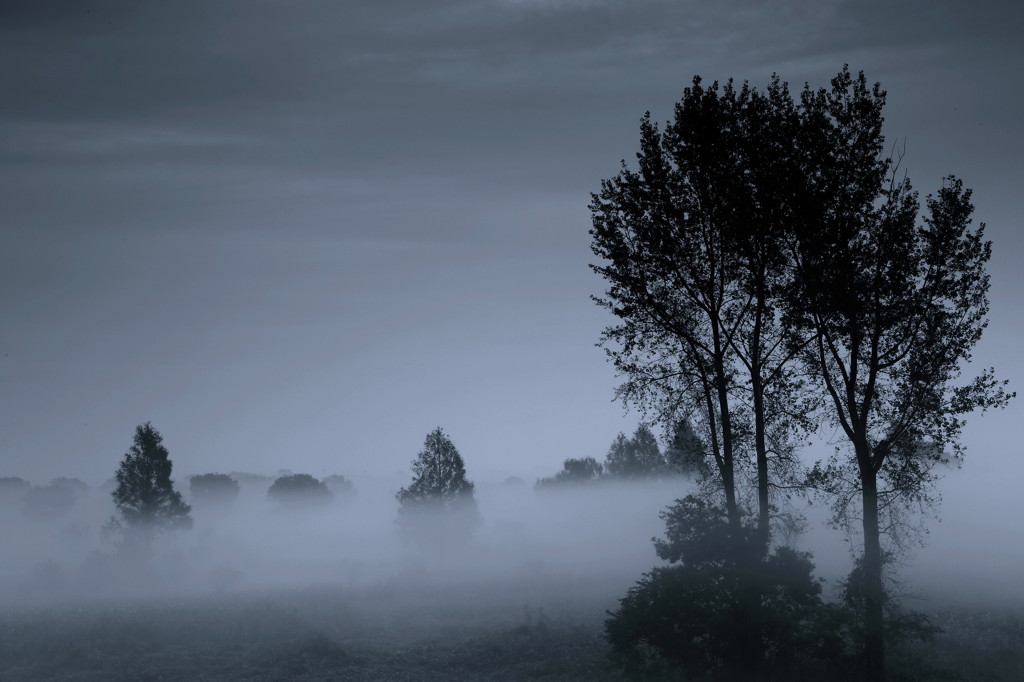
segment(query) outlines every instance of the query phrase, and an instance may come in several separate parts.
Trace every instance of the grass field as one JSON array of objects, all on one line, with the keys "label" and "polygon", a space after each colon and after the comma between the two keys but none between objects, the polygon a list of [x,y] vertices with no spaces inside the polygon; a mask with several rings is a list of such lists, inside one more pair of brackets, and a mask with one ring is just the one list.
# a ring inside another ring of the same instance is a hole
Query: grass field
[{"label": "grass field", "polygon": [[[531,584],[461,583],[394,583],[356,590],[329,587],[157,599],[64,604],[6,609],[0,619],[0,679],[5,681],[70,680],[614,680],[625,678],[609,666],[600,624],[610,600],[599,595],[597,587],[568,579]],[[932,609],[933,621],[945,630],[934,643],[891,652],[891,662],[898,679],[1006,682],[1024,679],[1024,619],[1018,612],[946,607]]]}]

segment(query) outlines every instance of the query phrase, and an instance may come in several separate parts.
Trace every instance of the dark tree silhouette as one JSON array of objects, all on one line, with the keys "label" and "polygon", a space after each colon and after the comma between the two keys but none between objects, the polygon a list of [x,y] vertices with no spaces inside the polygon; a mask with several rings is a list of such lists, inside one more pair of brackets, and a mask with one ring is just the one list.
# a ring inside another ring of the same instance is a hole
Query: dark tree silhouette
[{"label": "dark tree silhouette", "polygon": [[[592,196],[592,251],[603,261],[592,268],[608,282],[604,297],[594,299],[619,319],[603,333],[602,344],[626,380],[616,392],[669,428],[685,418],[705,445],[709,464],[702,478],[702,487],[725,511],[733,561],[751,562],[739,575],[753,576],[769,554],[772,486],[794,480],[793,437],[807,427],[810,407],[800,400],[796,351],[802,347],[781,322],[779,311],[788,264],[784,236],[791,215],[801,210],[790,179],[801,167],[791,150],[797,122],[788,89],[776,77],[765,92],[734,84],[704,86],[698,76],[685,91],[663,133],[647,114],[642,120],[638,171],[625,167]],[[757,624],[762,601],[753,578],[738,594],[745,600],[745,617],[737,620],[736,657],[754,666],[763,656],[761,636],[747,625]],[[748,534],[742,521],[749,481],[757,499],[757,534]],[[757,545],[749,552],[743,546],[747,541]]]},{"label": "dark tree silhouette", "polygon": [[628,439],[621,432],[613,442],[606,457],[604,468],[608,475],[619,478],[645,478],[657,476],[665,472],[666,466],[655,436],[648,426],[641,424],[636,430],[632,438]]},{"label": "dark tree silhouette", "polygon": [[278,477],[268,489],[268,496],[281,504],[292,506],[300,506],[324,504],[332,500],[334,496],[325,484],[308,474],[292,474]]},{"label": "dark tree silhouette", "polygon": [[935,462],[963,456],[960,435],[966,413],[1005,405],[1011,397],[990,368],[971,381],[959,385],[960,375],[987,323],[989,278],[986,271],[992,244],[983,239],[984,225],[971,229],[971,193],[959,179],[947,177],[937,195],[926,197],[926,217],[918,221],[919,201],[907,178],[898,172],[899,160],[885,157],[882,127],[885,92],[845,69],[832,81],[831,89],[803,92],[799,144],[806,170],[802,179],[807,209],[794,224],[794,278],[789,308],[790,319],[816,340],[803,357],[816,376],[830,416],[850,443],[850,456],[837,455],[815,468],[811,480],[820,488],[834,495],[837,518],[847,522],[859,517],[864,540],[860,580],[864,613],[865,677],[882,680],[885,668],[885,643],[882,528],[900,527],[899,516],[906,504],[930,505]]},{"label": "dark tree silhouette", "polygon": [[439,427],[427,435],[423,449],[412,463],[413,481],[408,487],[403,487],[395,495],[400,504],[398,521],[400,530],[407,536],[440,545],[461,542],[468,538],[479,521],[473,483],[467,480],[463,459],[448,436]]},{"label": "dark tree silhouette", "polygon": [[667,465],[672,469],[688,476],[709,474],[709,459],[705,445],[687,419],[681,419],[670,432],[669,443],[664,454]]},{"label": "dark tree silhouette", "polygon": [[229,475],[218,473],[209,473],[191,476],[189,480],[189,487],[190,497],[194,504],[202,504],[223,505],[234,501],[238,497],[240,489],[239,483]]},{"label": "dark tree silhouette", "polygon": [[602,465],[590,456],[585,458],[570,458],[563,461],[563,469],[552,477],[538,479],[535,488],[540,489],[546,489],[571,484],[590,483],[601,479],[603,471]]},{"label": "dark tree silhouette", "polygon": [[[727,510],[693,494],[678,501],[661,514],[666,523],[665,539],[655,539],[657,554],[670,565],[656,568],[644,575],[604,623],[615,657],[627,668],[673,678],[672,668],[680,667],[696,679],[762,679],[801,679],[796,673],[815,670],[824,678],[835,679],[835,670],[821,666],[841,663],[847,646],[842,612],[820,602],[821,582],[813,577],[810,555],[781,546],[765,557],[754,576],[748,573],[752,561],[742,559],[743,552],[757,551],[757,527],[743,523],[744,539],[731,534]],[[741,656],[751,649],[746,639],[752,631],[758,633],[764,657],[753,666]],[[747,596],[753,581],[765,607],[754,611],[748,609]]]},{"label": "dark tree silhouette", "polygon": [[148,422],[136,428],[133,445],[125,455],[115,477],[118,485],[111,494],[121,518],[112,520],[115,526],[123,524],[128,532],[126,539],[147,542],[155,535],[168,530],[191,528],[190,506],[184,503],[180,493],[175,490],[171,479],[172,465],[168,451],[163,445],[160,433]]},{"label": "dark tree silhouette", "polygon": [[775,461],[774,480],[790,477],[791,436],[804,428],[808,407],[800,404],[793,346],[777,311],[787,265],[784,235],[791,215],[800,209],[790,178],[801,168],[791,151],[797,123],[789,91],[776,77],[764,93],[747,86],[704,87],[698,76],[684,93],[663,133],[647,114],[642,121],[637,172],[624,167],[592,197],[592,250],[603,262],[591,267],[609,283],[604,297],[594,299],[620,319],[605,331],[601,342],[626,380],[617,395],[634,402],[668,427],[687,418],[706,446],[734,534],[740,535],[742,481],[753,479],[757,492],[759,540],[766,553],[770,526],[771,460]]},{"label": "dark tree silhouette", "polygon": [[763,94],[746,85],[704,88],[698,77],[685,92],[663,134],[647,117],[642,121],[638,172],[625,168],[593,197],[593,252],[605,261],[593,268],[610,284],[601,303],[620,319],[603,337],[608,352],[627,380],[618,392],[671,424],[687,416],[710,455],[731,535],[743,538],[742,481],[756,482],[758,542],[762,558],[769,550],[772,490],[797,484],[792,457],[794,438],[810,428],[817,407],[848,437],[851,455],[818,465],[807,481],[834,495],[839,520],[861,519],[863,532],[864,676],[872,680],[884,677],[884,594],[882,582],[882,528],[897,528],[904,504],[928,505],[935,461],[960,457],[959,434],[968,411],[1004,406],[1010,397],[991,369],[961,386],[956,382],[984,328],[988,309],[986,264],[991,252],[981,229],[970,229],[970,191],[952,176],[927,203],[927,216],[919,223],[917,196],[897,172],[899,159],[886,158],[881,130],[885,93],[843,68],[828,90],[805,88],[797,103],[777,77]]}]

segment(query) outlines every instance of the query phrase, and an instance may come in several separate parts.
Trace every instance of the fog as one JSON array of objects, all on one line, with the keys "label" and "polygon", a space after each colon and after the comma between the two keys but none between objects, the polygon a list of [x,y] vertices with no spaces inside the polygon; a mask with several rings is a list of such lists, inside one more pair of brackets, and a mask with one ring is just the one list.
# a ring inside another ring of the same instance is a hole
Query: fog
[{"label": "fog", "polygon": [[102,529],[116,510],[104,486],[80,492],[70,515],[60,519],[29,519],[22,513],[23,501],[7,496],[1,523],[6,559],[0,577],[0,600],[22,603],[172,595],[336,585],[359,589],[403,582],[432,583],[479,581],[520,584],[569,579],[588,585],[602,585],[612,596],[620,593],[656,560],[650,540],[662,530],[659,511],[689,490],[690,484],[683,479],[631,484],[597,484],[564,491],[535,491],[531,484],[518,480],[477,484],[476,497],[482,522],[465,542],[442,547],[426,547],[400,537],[396,524],[398,506],[394,493],[405,480],[375,479],[355,481],[356,493],[319,506],[288,508],[270,499],[265,491],[273,479],[242,480],[239,498],[224,505],[192,504],[193,529],[165,534],[154,542],[147,566],[129,565]]},{"label": "fog", "polygon": [[[566,589],[599,613],[613,605],[644,571],[659,563],[650,540],[664,531],[659,512],[692,490],[693,484],[684,478],[633,483],[600,483],[539,491],[521,479],[478,483],[475,494],[482,522],[465,542],[433,548],[405,540],[398,534],[396,489],[407,482],[399,477],[355,480],[355,493],[316,507],[286,508],[270,499],[266,491],[273,477],[243,478],[238,498],[224,505],[192,504],[193,529],[166,534],[154,542],[149,559],[127,559],[102,530],[115,511],[107,486],[78,490],[70,513],[60,518],[28,517],[23,494],[4,494],[0,527],[6,559],[0,572],[0,601],[25,606],[78,602],[101,603],[109,599],[224,594],[313,587],[340,587],[354,593],[399,587],[488,585],[515,602],[529,603],[554,590],[567,597]],[[943,484],[948,502],[941,510],[944,521],[928,523],[927,545],[907,552],[899,568],[906,594],[918,599],[946,602],[1024,602],[1019,576],[1024,550],[1015,520],[992,513],[999,501],[972,499],[953,475]],[[852,558],[844,533],[823,525],[826,510],[820,505],[808,507],[796,507],[808,516],[808,529],[796,539],[796,546],[813,552],[818,575],[826,579],[825,596],[834,596],[838,580],[850,570]]]}]

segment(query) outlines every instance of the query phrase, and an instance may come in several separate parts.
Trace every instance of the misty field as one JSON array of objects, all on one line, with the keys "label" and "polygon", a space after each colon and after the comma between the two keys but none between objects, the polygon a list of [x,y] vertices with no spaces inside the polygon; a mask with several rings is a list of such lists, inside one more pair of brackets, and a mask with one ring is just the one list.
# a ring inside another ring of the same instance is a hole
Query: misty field
[{"label": "misty field", "polygon": [[[624,680],[609,664],[601,631],[602,609],[613,599],[596,594],[594,585],[549,580],[535,583],[394,584],[358,590],[340,587],[263,591],[237,595],[117,601],[113,603],[10,610],[0,618],[0,680],[396,680]],[[933,644],[893,651],[893,668],[903,680],[1006,681],[1024,679],[1024,615],[1020,612],[959,608],[935,609],[932,620],[944,630]]]},{"label": "misty field", "polygon": [[[394,482],[361,483],[356,498],[315,509],[287,510],[273,505],[260,487],[250,486],[229,509],[195,509],[195,527],[167,538],[145,562],[131,564],[104,543],[100,529],[112,511],[108,496],[98,489],[82,497],[69,518],[31,521],[9,507],[0,519],[5,548],[0,587],[0,680],[624,680],[610,661],[602,630],[606,612],[656,560],[650,540],[665,529],[657,513],[688,489],[687,481],[670,480],[640,484],[597,485],[578,490],[541,494],[528,485],[485,484],[478,487],[482,524],[467,545],[440,550],[407,545],[395,531]],[[986,585],[958,581],[950,574],[928,575],[925,569],[953,565],[952,557],[974,555],[965,538],[936,534],[907,583],[928,593],[910,607],[928,612],[943,631],[935,641],[892,651],[893,670],[908,680],[1024,680],[1024,608],[997,590],[978,600]],[[842,542],[815,520],[801,541],[813,552],[829,596],[850,562]],[[1016,583],[1014,565],[1005,565],[1004,589]]]}]

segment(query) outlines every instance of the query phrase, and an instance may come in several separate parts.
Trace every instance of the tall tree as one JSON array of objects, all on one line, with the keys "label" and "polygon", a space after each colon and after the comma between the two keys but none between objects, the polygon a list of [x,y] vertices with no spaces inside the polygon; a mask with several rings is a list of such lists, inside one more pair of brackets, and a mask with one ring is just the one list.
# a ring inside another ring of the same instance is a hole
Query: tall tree
[{"label": "tall tree", "polygon": [[918,220],[919,201],[908,180],[898,176],[899,160],[885,157],[882,127],[885,92],[844,68],[828,89],[803,91],[800,109],[801,131],[798,143],[805,165],[801,188],[807,199],[792,238],[795,275],[789,309],[790,319],[815,338],[804,357],[815,374],[834,421],[850,443],[850,458],[838,456],[817,467],[812,480],[836,495],[838,515],[848,519],[849,503],[856,502],[862,519],[863,551],[861,570],[865,625],[864,662],[866,679],[882,679],[885,667],[882,514],[898,514],[904,501],[927,502],[934,477],[931,466],[948,454],[960,460],[963,416],[973,410],[1004,406],[1011,397],[989,369],[964,385],[957,382],[987,323],[989,278],[985,270],[992,244],[983,238],[984,224],[971,229],[971,192],[950,176],[935,196],[927,196],[924,220]]},{"label": "tall tree", "polygon": [[[801,210],[789,178],[800,170],[792,149],[797,127],[795,108],[785,85],[775,78],[767,92],[717,82],[706,88],[698,76],[684,93],[663,133],[647,114],[642,120],[637,172],[625,167],[592,197],[592,250],[603,262],[591,267],[609,283],[604,297],[594,299],[620,319],[605,331],[601,341],[625,380],[617,395],[636,403],[669,427],[686,418],[695,427],[713,463],[702,480],[725,512],[730,540],[719,545],[731,554],[722,560],[742,566],[738,573],[749,577],[722,604],[735,597],[736,654],[746,668],[756,667],[764,655],[764,635],[757,630],[764,594],[754,575],[763,568],[769,552],[772,474],[777,481],[787,467],[770,467],[772,453],[780,465],[790,461],[789,435],[805,423],[805,407],[797,400],[795,351],[802,345],[791,340],[776,304],[782,294],[788,256],[782,239],[791,216]],[[756,532],[750,533],[742,520],[751,488],[757,501]]]},{"label": "tall tree", "polygon": [[[619,324],[606,329],[601,341],[626,380],[617,393],[624,399],[636,402],[670,426],[685,418],[698,429],[711,457],[733,531],[740,533],[741,504],[738,490],[744,479],[755,481],[760,542],[766,552],[769,532],[770,457],[789,462],[789,434],[803,425],[808,410],[798,400],[793,347],[777,307],[788,262],[782,236],[792,215],[800,210],[790,178],[799,172],[799,161],[791,152],[797,129],[796,110],[786,87],[776,78],[764,94],[746,85],[705,88],[698,76],[685,92],[663,134],[647,115],[642,119],[638,172],[624,167],[592,197],[592,251],[605,262],[591,267],[610,284],[604,298],[594,298],[619,318]],[[754,471],[745,470],[744,462],[753,460]]]},{"label": "tall tree", "polygon": [[116,474],[117,485],[111,495],[132,540],[146,541],[154,535],[167,530],[191,528],[192,523],[190,515],[191,508],[183,502],[181,494],[175,490],[171,479],[172,465],[168,451],[162,444],[162,437],[149,421],[136,428],[132,446],[125,455]]}]

